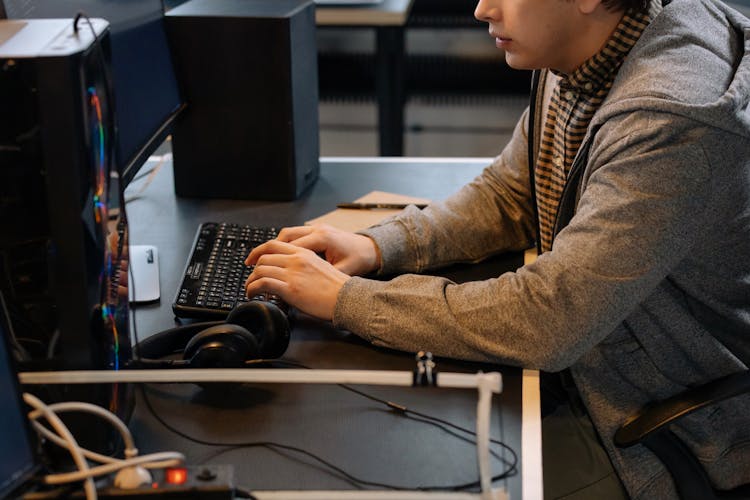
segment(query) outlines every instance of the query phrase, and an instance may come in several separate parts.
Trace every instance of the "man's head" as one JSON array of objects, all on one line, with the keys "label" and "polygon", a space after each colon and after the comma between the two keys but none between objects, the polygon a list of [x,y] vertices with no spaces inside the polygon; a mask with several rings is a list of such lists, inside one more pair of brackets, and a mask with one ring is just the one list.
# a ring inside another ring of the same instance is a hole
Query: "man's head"
[{"label": "man's head", "polygon": [[645,8],[646,0],[479,0],[475,13],[477,20],[488,22],[490,35],[495,39],[497,47],[504,50],[507,63],[513,68],[524,69],[552,68],[569,74],[602,48],[628,8]]}]

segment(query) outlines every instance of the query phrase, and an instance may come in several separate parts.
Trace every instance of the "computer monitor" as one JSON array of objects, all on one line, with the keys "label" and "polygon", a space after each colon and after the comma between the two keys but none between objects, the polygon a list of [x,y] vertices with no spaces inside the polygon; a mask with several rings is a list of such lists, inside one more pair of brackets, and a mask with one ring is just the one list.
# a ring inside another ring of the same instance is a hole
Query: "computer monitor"
[{"label": "computer monitor", "polygon": [[[169,134],[171,124],[182,106],[177,81],[174,74],[163,19],[163,6],[161,0],[0,0],[0,9],[4,3],[7,19],[60,18],[74,18],[80,11],[91,17],[105,18],[110,23],[112,67],[117,135],[116,158],[122,177],[123,188],[131,181],[141,166]],[[83,20],[81,29],[88,29]]]}]

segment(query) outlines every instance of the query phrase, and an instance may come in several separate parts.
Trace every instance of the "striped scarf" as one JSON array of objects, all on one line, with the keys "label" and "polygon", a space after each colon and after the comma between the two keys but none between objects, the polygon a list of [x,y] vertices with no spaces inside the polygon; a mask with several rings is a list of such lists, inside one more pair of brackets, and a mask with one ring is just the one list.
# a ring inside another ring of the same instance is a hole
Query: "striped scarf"
[{"label": "striped scarf", "polygon": [[585,136],[592,117],[608,94],[620,67],[628,53],[652,19],[653,8],[649,12],[627,11],[602,50],[586,61],[569,76],[552,71],[561,78],[553,91],[542,133],[535,172],[535,180],[542,252],[551,250],[556,214],[569,171]]}]

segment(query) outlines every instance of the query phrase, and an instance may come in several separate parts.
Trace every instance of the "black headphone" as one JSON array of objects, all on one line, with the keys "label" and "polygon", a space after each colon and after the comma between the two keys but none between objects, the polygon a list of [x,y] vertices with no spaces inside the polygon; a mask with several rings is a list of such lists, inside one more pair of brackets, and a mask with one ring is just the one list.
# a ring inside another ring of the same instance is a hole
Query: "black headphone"
[{"label": "black headphone", "polygon": [[[270,302],[258,300],[253,300],[237,306],[229,313],[225,321],[202,322],[181,326],[160,332],[138,343],[134,348],[137,358],[132,362],[132,366],[144,368],[243,368],[249,360],[279,358],[287,349],[290,337],[290,329],[288,317],[278,306]],[[182,359],[162,359],[174,354],[182,351]]]}]

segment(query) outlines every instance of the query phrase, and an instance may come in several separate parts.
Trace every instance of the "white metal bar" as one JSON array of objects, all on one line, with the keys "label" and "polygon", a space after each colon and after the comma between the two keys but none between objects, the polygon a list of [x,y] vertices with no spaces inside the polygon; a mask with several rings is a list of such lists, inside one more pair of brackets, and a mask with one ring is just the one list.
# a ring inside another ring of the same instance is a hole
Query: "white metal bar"
[{"label": "white metal bar", "polygon": [[[39,372],[23,372],[19,374],[21,384],[78,384],[101,383],[184,383],[209,382],[282,383],[345,384],[412,386],[412,373],[406,371],[368,370],[317,370],[295,369],[189,369],[125,370],[114,371],[104,370]],[[439,387],[452,388],[477,388],[480,379],[487,378],[492,386],[492,391],[498,394],[501,390],[501,377],[498,372],[483,374],[440,373],[437,378]]]},{"label": "white metal bar", "polygon": [[[379,500],[383,499],[388,500],[481,500],[480,494],[460,492],[435,492],[393,491],[285,491],[251,491],[252,495],[259,500]],[[492,500],[508,500],[508,495],[504,489],[494,489]]]}]

